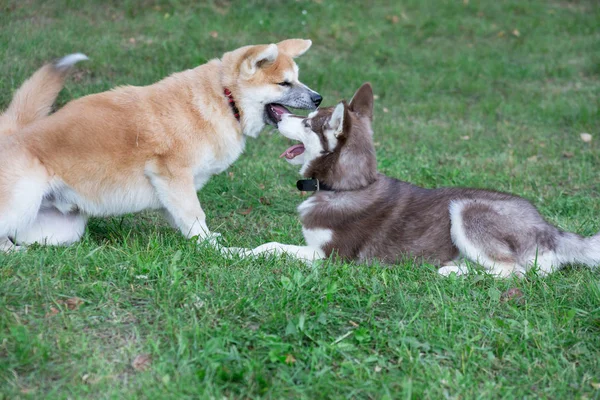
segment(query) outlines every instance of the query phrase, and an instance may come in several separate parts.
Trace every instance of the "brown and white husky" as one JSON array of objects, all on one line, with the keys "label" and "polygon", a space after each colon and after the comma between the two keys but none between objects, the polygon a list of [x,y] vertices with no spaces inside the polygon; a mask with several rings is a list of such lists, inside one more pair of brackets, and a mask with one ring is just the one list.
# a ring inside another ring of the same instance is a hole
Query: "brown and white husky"
[{"label": "brown and white husky", "polygon": [[[19,90],[4,117],[0,118],[0,131],[8,132],[0,138],[0,251],[15,250],[19,244],[34,243],[68,245],[82,237],[88,216],[110,216],[150,209],[160,209],[171,224],[187,237],[197,237],[199,241],[213,238],[196,193],[212,177],[228,167],[243,153],[246,137],[256,137],[266,124],[275,124],[274,115],[287,110],[283,106],[315,110],[322,97],[299,81],[298,68],[294,60],[310,48],[311,40],[291,39],[274,44],[246,46],[229,52],[196,68],[174,74],[152,85],[141,87],[126,86],[74,100],[52,115],[47,116],[48,108],[39,109],[33,106],[54,93],[42,74]],[[66,64],[77,60],[74,55]]]},{"label": "brown and white husky", "polygon": [[306,261],[328,257],[333,253],[344,259],[361,261],[378,260],[389,264],[407,257],[417,257],[439,266],[439,274],[446,275],[453,273],[462,274],[468,272],[466,260],[481,264],[489,273],[499,276],[522,275],[533,266],[537,266],[540,274],[545,275],[568,263],[579,263],[592,267],[600,264],[600,234],[586,238],[560,230],[546,222],[533,205],[526,200],[510,194],[484,190],[461,188],[426,189],[379,174],[376,168],[376,157],[372,138],[373,94],[371,86],[367,83],[358,90],[349,104],[342,102],[333,107],[319,109],[306,117],[289,114],[281,110],[278,114],[278,129],[285,137],[302,142],[289,148],[282,154],[290,163],[302,165],[300,173],[310,179],[298,182],[299,188],[317,191],[298,207],[307,246],[268,243],[251,250],[242,251],[245,256],[263,253],[286,253]]}]

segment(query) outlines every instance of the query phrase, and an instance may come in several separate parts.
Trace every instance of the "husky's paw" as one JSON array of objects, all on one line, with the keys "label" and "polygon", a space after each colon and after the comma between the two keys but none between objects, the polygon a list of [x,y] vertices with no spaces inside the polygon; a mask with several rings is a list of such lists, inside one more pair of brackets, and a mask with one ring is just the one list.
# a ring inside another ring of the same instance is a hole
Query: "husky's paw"
[{"label": "husky's paw", "polygon": [[438,269],[438,273],[443,276],[447,277],[454,273],[458,276],[464,275],[468,274],[468,270],[466,267],[462,266],[451,265],[447,265]]},{"label": "husky's paw", "polygon": [[7,238],[0,238],[0,252],[8,253],[13,252],[20,251],[22,251],[26,250],[24,246],[19,246],[13,243],[10,239],[6,237]]},{"label": "husky's paw", "polygon": [[251,249],[236,247],[221,247],[219,250],[223,256],[228,258],[232,258],[235,256],[242,258],[248,257],[253,255],[252,251]]},{"label": "husky's paw", "polygon": [[197,242],[198,240],[198,244],[212,246],[210,247],[220,248],[222,247],[220,243],[220,239],[222,236],[220,233],[216,232],[209,232],[206,234],[198,237]]}]

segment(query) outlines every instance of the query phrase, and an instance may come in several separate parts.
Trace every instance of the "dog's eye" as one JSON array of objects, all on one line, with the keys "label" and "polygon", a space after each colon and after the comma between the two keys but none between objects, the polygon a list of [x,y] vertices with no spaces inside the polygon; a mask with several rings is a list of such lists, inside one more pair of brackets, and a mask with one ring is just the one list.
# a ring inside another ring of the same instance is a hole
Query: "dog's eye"
[{"label": "dog's eye", "polygon": [[278,85],[281,86],[287,87],[291,86],[291,82],[283,81],[285,82],[279,82]]},{"label": "dog's eye", "polygon": [[308,119],[304,119],[303,122],[303,126],[306,128],[310,128],[311,126],[311,125]]}]

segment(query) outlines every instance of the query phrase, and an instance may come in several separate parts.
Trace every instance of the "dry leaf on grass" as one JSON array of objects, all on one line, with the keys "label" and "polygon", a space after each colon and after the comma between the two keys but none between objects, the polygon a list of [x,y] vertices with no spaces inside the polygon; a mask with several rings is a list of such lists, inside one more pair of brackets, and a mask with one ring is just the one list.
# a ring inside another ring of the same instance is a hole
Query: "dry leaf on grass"
[{"label": "dry leaf on grass", "polygon": [[574,155],[574,153],[566,151],[565,150],[562,154],[563,157],[566,158],[572,158]]},{"label": "dry leaf on grass", "polygon": [[292,364],[296,362],[296,361],[295,357],[291,354],[287,354],[285,361],[286,364]]},{"label": "dry leaf on grass", "polygon": [[580,136],[581,140],[586,143],[590,143],[592,140],[592,135],[588,133],[581,133]]},{"label": "dry leaf on grass", "polygon": [[150,354],[141,354],[137,356],[136,356],[131,365],[137,371],[145,371],[151,366],[152,358]]},{"label": "dry leaf on grass", "polygon": [[78,309],[81,304],[83,304],[83,300],[77,297],[73,297],[68,299],[63,302],[67,307],[70,310],[74,310]]},{"label": "dry leaf on grass", "polygon": [[216,31],[212,31],[208,34],[213,38],[217,38],[218,36],[218,32]]},{"label": "dry leaf on grass", "polygon": [[252,211],[252,207],[248,207],[247,209],[239,210],[238,213],[242,215],[247,215],[251,213]]},{"label": "dry leaf on grass", "polygon": [[591,385],[594,389],[599,390],[600,390],[600,383],[598,382],[590,382]]},{"label": "dry leaf on grass", "polygon": [[260,203],[264,205],[271,205],[271,202],[268,198],[264,197],[260,197],[259,200]]},{"label": "dry leaf on grass", "polygon": [[506,291],[500,296],[500,300],[503,302],[507,302],[513,300],[521,304],[524,300],[524,293],[518,288],[511,288]]},{"label": "dry leaf on grass", "polygon": [[50,307],[50,309],[45,315],[45,317],[50,317],[58,314],[59,312],[59,310],[58,309],[54,307]]}]

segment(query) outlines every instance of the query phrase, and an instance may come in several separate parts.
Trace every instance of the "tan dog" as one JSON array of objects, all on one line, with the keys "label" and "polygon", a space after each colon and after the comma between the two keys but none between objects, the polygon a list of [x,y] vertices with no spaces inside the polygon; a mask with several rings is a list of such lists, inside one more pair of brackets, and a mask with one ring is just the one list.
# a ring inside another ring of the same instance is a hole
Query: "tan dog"
[{"label": "tan dog", "polygon": [[16,244],[40,243],[65,245],[78,241],[83,233],[88,216],[110,216],[150,209],[161,209],[171,224],[188,237],[198,237],[198,241],[212,237],[196,193],[212,175],[222,172],[238,158],[243,151],[246,136],[256,137],[267,122],[273,125],[286,106],[305,109],[316,109],[322,97],[298,81],[298,68],[292,59],[307,51],[311,45],[309,40],[292,39],[275,44],[242,47],[196,68],[175,74],[151,86],[141,87],[126,86],[73,101],[54,114],[28,125],[14,135],[0,139],[0,250],[12,250]]}]

